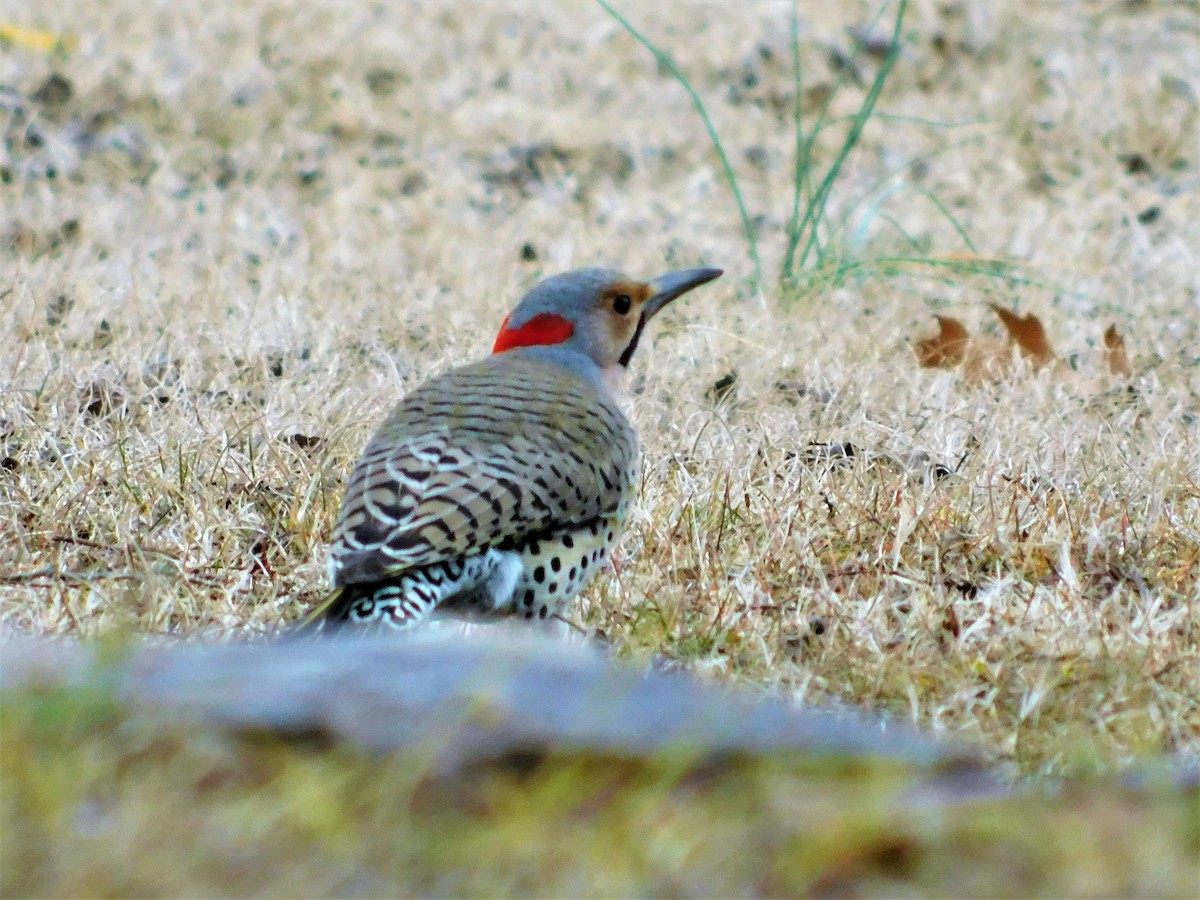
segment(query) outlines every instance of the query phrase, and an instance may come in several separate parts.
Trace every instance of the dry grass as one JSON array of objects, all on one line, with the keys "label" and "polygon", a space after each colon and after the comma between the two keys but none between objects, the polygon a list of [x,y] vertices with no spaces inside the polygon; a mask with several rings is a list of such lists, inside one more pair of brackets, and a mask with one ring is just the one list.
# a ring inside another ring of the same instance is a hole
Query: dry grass
[{"label": "dry grass", "polygon": [[[6,111],[0,281],[0,617],[10,633],[262,631],[300,615],[324,590],[324,544],[345,477],[374,424],[405,389],[437,370],[484,353],[505,310],[538,275],[601,262],[647,277],[673,265],[719,264],[731,274],[673,309],[642,349],[631,406],[645,444],[645,482],[615,576],[598,579],[581,602],[581,616],[632,656],[663,652],[698,670],[813,700],[829,695],[902,713],[928,729],[974,740],[1022,775],[1116,767],[1152,756],[1200,752],[1197,651],[1200,634],[1200,154],[1197,150],[1200,34],[1187,4],[916,3],[879,110],[901,118],[871,122],[829,209],[847,221],[823,267],[787,290],[743,291],[749,271],[740,221],[687,97],[621,29],[592,4],[168,4],[80,1],[38,7],[35,25],[78,37],[67,59],[19,48],[0,51],[0,81],[25,97],[26,119]],[[768,273],[778,271],[791,189],[791,90],[786,4],[687,4],[637,11],[637,21],[696,81],[741,178]],[[981,386],[917,366],[907,340],[948,311],[976,333],[995,328],[985,299],[1039,314],[1066,365]],[[828,3],[804,21],[806,112],[845,74],[834,63],[868,8]],[[836,469],[803,462],[811,440],[962,465],[947,479],[864,460]],[[985,256],[1018,262],[1030,284],[923,264],[966,249],[944,206]],[[1101,334],[1114,320],[1126,337],[1136,372],[1128,384],[1104,373]],[[72,96],[30,98],[56,70],[70,79]],[[709,388],[732,371],[738,383],[717,403]],[[838,145],[834,131],[815,151],[826,162]],[[833,108],[853,111],[852,89]]]}]

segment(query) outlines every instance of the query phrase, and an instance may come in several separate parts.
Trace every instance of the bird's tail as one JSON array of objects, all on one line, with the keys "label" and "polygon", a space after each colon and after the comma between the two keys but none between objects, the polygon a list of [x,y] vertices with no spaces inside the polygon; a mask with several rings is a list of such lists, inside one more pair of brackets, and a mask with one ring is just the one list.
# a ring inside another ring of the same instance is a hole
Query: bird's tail
[{"label": "bird's tail", "polygon": [[471,578],[464,583],[460,565],[455,578],[447,578],[446,564],[438,564],[422,570],[369,582],[344,585],[336,588],[285,633],[289,637],[313,637],[334,632],[349,624],[359,634],[380,630],[405,630],[422,622],[443,602],[475,590],[478,583],[477,573],[471,571]]},{"label": "bird's tail", "polygon": [[299,638],[312,637],[335,630],[341,619],[341,614],[345,607],[354,600],[355,592],[347,587],[338,587],[333,590],[297,622],[290,626],[285,633],[287,638]]}]

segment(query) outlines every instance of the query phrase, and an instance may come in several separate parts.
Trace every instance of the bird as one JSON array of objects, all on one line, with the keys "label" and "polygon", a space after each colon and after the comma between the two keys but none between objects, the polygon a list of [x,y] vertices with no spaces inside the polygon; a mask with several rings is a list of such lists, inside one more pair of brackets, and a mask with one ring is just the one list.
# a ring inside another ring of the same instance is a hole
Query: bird
[{"label": "bird", "polygon": [[640,453],[636,434],[620,405],[620,385],[649,322],[676,298],[724,274],[717,267],[678,270],[641,282],[610,268],[582,268],[548,277],[525,294],[503,321],[489,356],[434,376],[404,396],[368,442],[349,479],[332,534],[329,553],[330,594],[301,621],[296,631],[334,632],[349,626],[409,630],[437,613],[469,618],[563,619],[570,602],[603,567],[622,532],[638,479]]}]

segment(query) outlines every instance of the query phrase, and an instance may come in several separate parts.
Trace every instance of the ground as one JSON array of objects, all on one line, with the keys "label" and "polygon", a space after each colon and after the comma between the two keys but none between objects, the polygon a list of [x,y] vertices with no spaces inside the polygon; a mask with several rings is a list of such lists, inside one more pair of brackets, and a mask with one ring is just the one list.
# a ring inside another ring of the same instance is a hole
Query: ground
[{"label": "ground", "polygon": [[[832,185],[818,249],[782,281],[793,198],[796,102],[809,129],[828,100],[830,125],[814,143],[806,197],[838,158],[854,112],[881,66],[897,7],[852,3],[799,7],[800,81],[792,67],[790,5],[703,3],[616,7],[685,74],[707,110],[746,206],[761,282],[724,166],[685,87],[601,7],[591,4],[155,4],[78,0],[6,12],[4,24],[63,37],[56,50],[24,37],[0,44],[0,372],[0,619],[7,634],[261,634],[301,615],[325,593],[324,550],[346,475],[374,426],[400,394],[432,373],[486,353],[504,313],[537,277],[580,265],[612,265],[640,278],[691,265],[721,265],[728,275],[664,313],[636,358],[628,404],[644,445],[644,480],[616,566],[581,597],[577,618],[636,661],[660,654],[707,676],[815,703],[833,696],[978,746],[1010,778],[1110,772],[1200,753],[1200,354],[1200,18],[1193,3],[912,2],[878,104]],[[919,366],[912,346],[948,314],[975,334],[1000,335],[990,302],[1041,319],[1057,360],[1039,369],[1019,359],[995,380]],[[1126,342],[1133,374],[1110,372],[1101,337],[1113,323]],[[830,465],[814,442],[854,451],[849,464]]]}]

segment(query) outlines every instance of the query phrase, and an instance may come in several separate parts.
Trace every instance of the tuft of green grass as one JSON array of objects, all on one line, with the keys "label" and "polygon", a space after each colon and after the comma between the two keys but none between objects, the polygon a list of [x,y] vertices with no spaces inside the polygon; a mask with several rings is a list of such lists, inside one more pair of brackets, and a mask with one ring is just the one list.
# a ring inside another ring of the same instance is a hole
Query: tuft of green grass
[{"label": "tuft of green grass", "polygon": [[[811,188],[814,144],[824,128],[833,123],[826,121],[836,92],[831,90],[806,139],[802,119],[802,71],[799,32],[799,6],[794,4],[791,22],[791,45],[793,60],[795,100],[793,115],[796,144],[792,210],[785,232],[787,244],[779,280],[786,286],[794,286],[798,271],[806,268],[811,257],[819,268],[824,263],[825,253],[822,246],[820,233],[832,189],[847,159],[858,144],[868,122],[871,118],[888,77],[900,53],[900,42],[907,0],[899,0],[888,47],[857,110],[848,120],[849,127],[837,152],[815,190]],[[855,46],[846,68],[854,68],[862,50],[861,43]],[[885,4],[866,28],[868,34],[883,16]],[[801,197],[807,187],[807,197],[801,217]]]},{"label": "tuft of green grass", "polygon": [[[797,291],[828,283],[839,284],[851,273],[890,274],[886,259],[849,261],[844,250],[835,258],[830,247],[866,196],[848,206],[839,223],[828,223],[828,207],[835,183],[873,117],[883,89],[900,54],[907,0],[898,0],[888,46],[854,114],[838,118],[830,115],[837,92],[850,80],[845,76],[829,91],[813,122],[806,128],[803,109],[804,86],[800,31],[800,7],[794,3],[790,20],[793,104],[794,154],[791,209],[783,231],[785,244],[778,280],[785,291]],[[652,54],[661,68],[684,88],[705,128],[741,218],[744,235],[754,274],[752,288],[764,290],[764,271],[758,245],[757,228],[745,202],[734,165],[697,88],[665,49],[651,40],[606,0],[595,0],[615,21]],[[843,125],[848,126],[823,174],[816,175],[815,143],[827,129]],[[916,190],[939,210],[973,254],[976,248],[960,222],[932,192],[919,186]],[[856,43],[843,67],[855,71],[865,50],[862,41]],[[887,216],[878,209],[889,194],[884,191],[871,202],[866,219]],[[884,2],[863,32],[870,33],[882,18],[889,5]],[[902,234],[903,228],[889,220]]]},{"label": "tuft of green grass", "polygon": [[[793,3],[790,24],[793,105],[791,115],[794,137],[791,208],[783,228],[784,247],[777,279],[781,298],[814,294],[872,278],[892,282],[910,275],[915,267],[944,272],[944,284],[955,284],[956,276],[981,276],[1005,287],[1034,286],[1096,301],[1096,297],[1028,275],[1026,264],[982,255],[959,216],[931,188],[902,180],[906,170],[979,140],[979,136],[952,142],[892,168],[873,185],[855,196],[840,199],[841,214],[831,222],[830,202],[841,175],[871,121],[918,125],[930,129],[973,128],[988,124],[983,120],[954,123],[916,117],[891,115],[877,108],[885,87],[902,51],[907,0],[897,0],[887,45],[853,114],[832,116],[835,99],[851,80],[848,74],[834,82],[810,125],[804,121],[804,70],[800,36],[800,5]],[[735,166],[698,89],[666,49],[638,29],[607,0],[595,2],[655,58],[658,65],[684,89],[704,127],[738,211],[753,275],[750,288],[759,291],[766,289],[757,225],[744,197]],[[964,251],[947,253],[913,237],[886,209],[888,202],[899,195],[916,196],[931,205],[963,244]],[[876,219],[890,226],[908,247],[912,255],[862,254],[869,232]],[[822,173],[816,147],[823,134],[835,128],[844,129]],[[866,40],[855,40],[842,69],[856,73],[866,51]],[[891,3],[884,2],[859,33],[869,36],[883,19]],[[850,224],[856,217],[860,220],[851,233]]]}]

